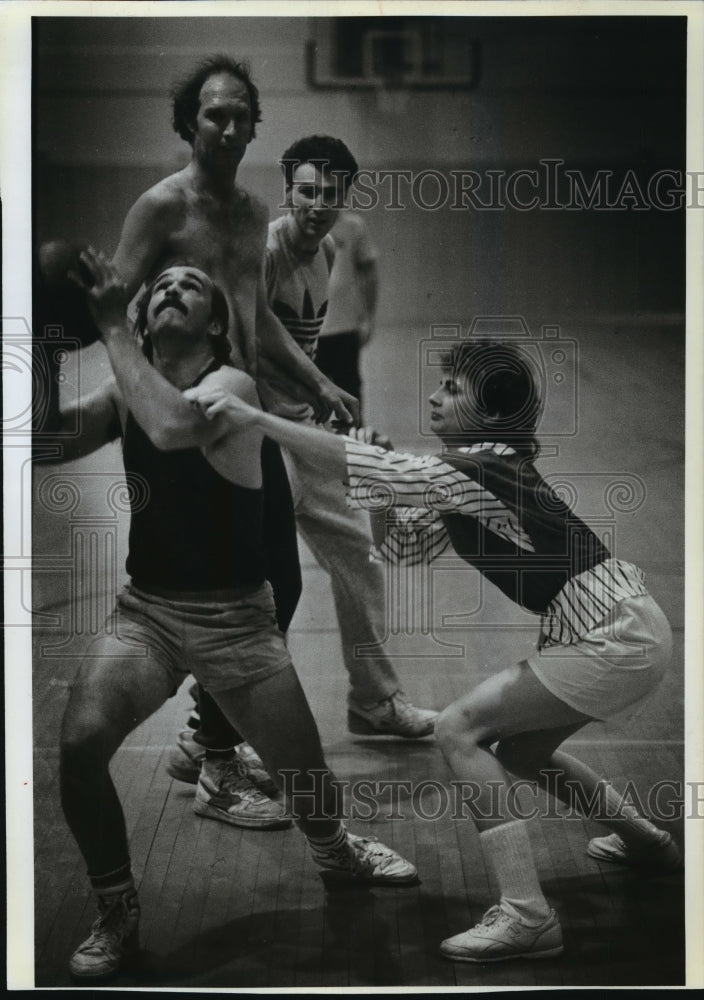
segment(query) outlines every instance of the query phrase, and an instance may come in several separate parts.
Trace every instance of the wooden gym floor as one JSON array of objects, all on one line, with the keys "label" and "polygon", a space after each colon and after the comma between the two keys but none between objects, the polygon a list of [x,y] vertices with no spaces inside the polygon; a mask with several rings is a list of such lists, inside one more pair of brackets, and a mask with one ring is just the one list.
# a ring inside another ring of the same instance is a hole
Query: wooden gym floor
[{"label": "wooden gym floor", "polygon": [[[190,704],[185,687],[130,737],[114,759],[113,772],[125,809],[142,909],[142,951],[138,963],[114,982],[115,987],[298,988],[678,985],[684,983],[684,902],[682,874],[648,877],[591,860],[585,853],[587,839],[603,831],[594,822],[561,816],[559,808],[535,825],[531,834],[544,890],[564,923],[565,953],[543,962],[517,961],[493,966],[449,963],[437,953],[440,940],[473,924],[495,898],[471,823],[454,819],[443,791],[448,775],[435,742],[355,737],[346,731],[346,684],[327,579],[303,549],[304,594],[290,634],[291,651],[318,722],[329,763],[341,780],[403,783],[395,810],[380,784],[375,817],[350,819],[351,830],[375,834],[416,862],[422,881],[407,889],[325,889],[299,831],[249,832],[193,815],[193,787],[169,779],[164,764]],[[593,329],[581,345],[581,432],[562,447],[563,468],[594,476],[583,490],[589,503],[601,499],[603,473],[641,477],[648,495],[638,512],[617,515],[618,554],[644,566],[651,589],[672,622],[676,650],[671,673],[639,717],[586,727],[567,747],[622,788],[630,781],[644,802],[660,780],[673,783],[660,797],[660,806],[675,805],[683,776],[682,425],[682,365],[672,329],[651,327],[635,334]],[[39,593],[34,606],[60,616],[56,625],[35,628],[34,711],[35,777],[36,986],[68,986],[67,957],[88,932],[95,913],[81,858],[63,819],[58,798],[58,733],[77,658],[55,655],[72,619],[65,587]],[[418,608],[404,611],[390,643],[405,689],[417,704],[440,709],[502,664],[527,655],[536,628],[495,594],[478,589],[475,574],[464,571],[459,591],[456,565],[435,579],[430,631],[418,627]],[[368,416],[401,444],[425,445],[404,427],[397,403],[379,373],[399,370],[399,337],[373,343],[367,359]],[[34,551],[54,551],[37,524]],[[682,820],[659,821],[682,841]],[[614,386],[635,385],[633,391],[614,393]],[[482,603],[482,618],[465,616]]]}]

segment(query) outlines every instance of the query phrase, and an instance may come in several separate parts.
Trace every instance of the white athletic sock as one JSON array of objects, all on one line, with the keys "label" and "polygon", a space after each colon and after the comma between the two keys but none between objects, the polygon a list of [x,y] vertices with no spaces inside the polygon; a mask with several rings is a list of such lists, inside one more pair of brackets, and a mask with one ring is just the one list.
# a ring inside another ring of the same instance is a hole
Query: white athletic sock
[{"label": "white athletic sock", "polygon": [[525,923],[534,925],[542,922],[550,914],[550,907],[542,892],[532,853],[526,822],[522,820],[515,820],[492,828],[480,834],[480,842],[485,856],[494,874],[500,890],[502,908]]},{"label": "white athletic sock", "polygon": [[340,822],[338,830],[334,834],[322,838],[306,835],[307,839],[316,862],[324,867],[333,868],[349,868],[350,853],[347,840],[347,832],[344,824]]},{"label": "white athletic sock", "polygon": [[662,842],[664,833],[650,821],[639,814],[635,808],[611,785],[605,782],[605,797],[607,817],[604,821],[607,826],[615,830],[625,842],[640,846],[655,845]]}]

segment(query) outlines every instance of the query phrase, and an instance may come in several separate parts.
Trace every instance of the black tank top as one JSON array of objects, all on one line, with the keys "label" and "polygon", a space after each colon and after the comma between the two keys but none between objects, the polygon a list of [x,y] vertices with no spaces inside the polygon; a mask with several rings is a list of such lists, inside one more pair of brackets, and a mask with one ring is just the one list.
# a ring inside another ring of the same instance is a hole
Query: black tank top
[{"label": "black tank top", "polygon": [[234,485],[216,472],[198,448],[163,451],[156,448],[129,412],[127,419],[123,444],[123,459],[126,472],[139,474],[148,485],[148,498],[132,504],[127,571],[137,587],[185,591],[201,591],[260,586],[265,581],[265,562],[263,538],[263,492]]}]

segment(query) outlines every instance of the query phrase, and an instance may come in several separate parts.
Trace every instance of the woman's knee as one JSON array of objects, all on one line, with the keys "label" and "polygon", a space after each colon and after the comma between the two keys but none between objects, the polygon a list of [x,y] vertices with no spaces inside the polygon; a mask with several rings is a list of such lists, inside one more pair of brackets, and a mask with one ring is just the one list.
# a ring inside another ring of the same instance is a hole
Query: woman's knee
[{"label": "woman's knee", "polygon": [[457,702],[447,707],[440,715],[435,724],[435,733],[436,739],[443,753],[447,754],[460,747],[464,753],[471,753],[475,748],[479,748],[481,741],[481,734],[475,712],[471,706]]}]

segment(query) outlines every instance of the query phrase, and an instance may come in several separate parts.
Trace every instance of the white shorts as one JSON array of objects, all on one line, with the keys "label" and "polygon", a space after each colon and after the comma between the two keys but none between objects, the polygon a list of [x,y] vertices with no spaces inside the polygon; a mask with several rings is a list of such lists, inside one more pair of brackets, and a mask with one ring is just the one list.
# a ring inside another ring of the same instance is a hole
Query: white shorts
[{"label": "white shorts", "polygon": [[631,707],[651,693],[661,680],[671,658],[672,640],[669,622],[650,594],[622,599],[598,626],[570,645],[556,645],[543,648],[526,661],[542,684],[553,694],[578,711],[595,719],[605,719]]}]

